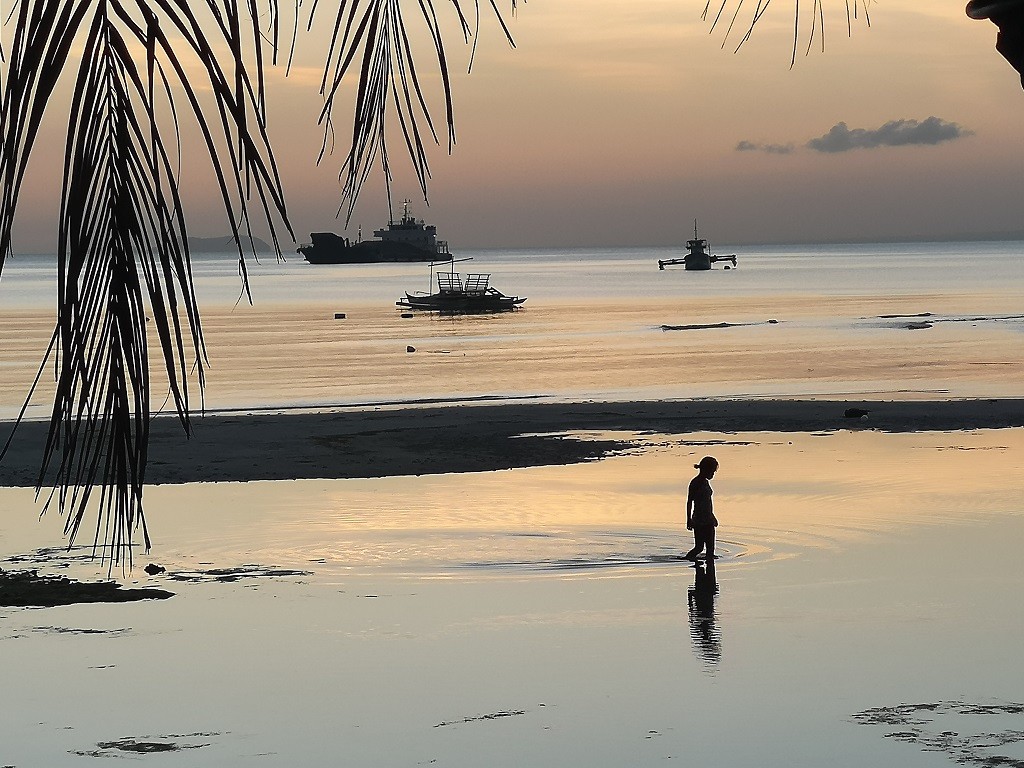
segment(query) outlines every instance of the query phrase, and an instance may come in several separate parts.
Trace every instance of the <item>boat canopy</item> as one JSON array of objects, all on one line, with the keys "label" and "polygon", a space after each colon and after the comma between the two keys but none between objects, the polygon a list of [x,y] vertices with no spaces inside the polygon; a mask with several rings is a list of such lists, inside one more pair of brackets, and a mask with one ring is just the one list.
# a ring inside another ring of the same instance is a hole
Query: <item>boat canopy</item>
[{"label": "boat canopy", "polygon": [[443,293],[484,294],[488,289],[490,274],[466,274],[465,279],[457,272],[438,272],[437,277],[439,290]]}]

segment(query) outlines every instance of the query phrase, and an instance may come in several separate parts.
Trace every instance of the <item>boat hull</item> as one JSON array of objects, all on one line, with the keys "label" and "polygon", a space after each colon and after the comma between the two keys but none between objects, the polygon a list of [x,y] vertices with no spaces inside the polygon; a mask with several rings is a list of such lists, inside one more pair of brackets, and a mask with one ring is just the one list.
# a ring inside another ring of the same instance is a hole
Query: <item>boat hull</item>
[{"label": "boat hull", "polygon": [[408,294],[397,302],[396,306],[407,309],[455,314],[483,314],[515,310],[525,302],[526,298],[493,294],[473,295],[447,294],[443,293],[427,295]]},{"label": "boat hull", "polygon": [[438,251],[420,248],[408,243],[389,241],[364,241],[350,244],[346,239],[332,233],[312,233],[312,244],[301,246],[296,250],[311,264],[342,264],[404,262],[429,262],[439,257]]}]

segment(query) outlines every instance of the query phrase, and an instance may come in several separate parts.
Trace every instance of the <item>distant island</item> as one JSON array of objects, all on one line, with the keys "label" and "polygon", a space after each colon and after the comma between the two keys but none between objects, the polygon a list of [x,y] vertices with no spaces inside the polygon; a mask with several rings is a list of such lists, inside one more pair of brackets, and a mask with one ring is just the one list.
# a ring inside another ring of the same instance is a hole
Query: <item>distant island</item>
[{"label": "distant island", "polygon": [[[234,238],[230,235],[220,237],[188,237],[188,246],[191,253],[221,253],[234,251],[236,247]],[[258,237],[253,237],[253,246],[257,253],[274,253],[273,247]],[[249,242],[243,238],[245,249],[249,251]]]}]

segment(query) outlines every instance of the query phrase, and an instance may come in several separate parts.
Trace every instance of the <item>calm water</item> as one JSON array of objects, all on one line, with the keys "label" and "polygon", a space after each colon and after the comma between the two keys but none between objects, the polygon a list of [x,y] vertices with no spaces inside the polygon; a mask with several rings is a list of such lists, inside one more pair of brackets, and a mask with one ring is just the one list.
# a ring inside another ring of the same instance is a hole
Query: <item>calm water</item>
[{"label": "calm water", "polygon": [[[748,396],[992,396],[1014,394],[1022,373],[1021,332],[1024,327],[1024,259],[1020,242],[715,249],[739,254],[739,268],[699,273],[657,269],[657,260],[680,254],[672,249],[635,249],[472,253],[460,269],[492,272],[492,284],[505,292],[529,297],[524,310],[499,316],[446,318],[423,314],[404,320],[393,302],[407,290],[426,290],[430,275],[425,265],[308,265],[296,255],[281,263],[269,257],[249,264],[254,304],[239,300],[240,282],[232,255],[200,255],[194,264],[210,360],[207,409],[304,407],[479,398],[624,399]],[[10,261],[0,284],[0,413],[12,415],[34,374],[52,326],[53,264],[46,257],[19,257]],[[45,383],[32,415],[44,416],[48,399]],[[908,326],[925,318],[932,327],[912,330]],[[685,328],[729,322],[728,328]],[[885,316],[925,314],[927,318]]]},{"label": "calm water", "polygon": [[[492,273],[492,283],[505,292],[528,296],[528,305],[654,299],[764,297],[796,295],[874,296],[887,294],[928,296],[952,291],[983,296],[1000,296],[1017,292],[1024,283],[1024,243],[1014,242],[781,246],[712,246],[715,253],[737,253],[739,261],[737,270],[717,268],[707,273],[686,273],[677,267],[658,273],[657,260],[683,256],[682,248],[585,249],[460,251],[457,257],[473,259],[457,266],[461,271]],[[366,306],[392,303],[406,290],[426,290],[429,280],[427,265],[307,265],[299,254],[285,254],[286,262],[267,255],[246,261],[256,304]],[[55,293],[53,257],[17,255],[8,260],[0,284],[3,307],[48,308]],[[241,294],[235,254],[195,254],[194,270],[203,306],[232,306]]]},{"label": "calm water", "polygon": [[[685,762],[790,767],[893,765],[923,767],[1009,765],[1022,754],[1024,672],[1019,662],[1022,513],[1021,430],[966,434],[883,435],[866,431],[822,435],[648,436],[648,451],[593,464],[444,477],[151,488],[150,514],[158,544],[151,556],[176,578],[130,579],[171,588],[178,596],[163,603],[0,611],[0,758],[6,766],[94,766],[97,757],[134,757],[162,765],[225,766],[561,765],[593,768]],[[715,486],[724,547],[710,590],[689,566],[667,559],[687,543],[679,509],[690,462],[710,449],[723,461]],[[0,518],[0,543],[11,556],[54,544],[56,519],[35,523],[30,491],[0,489],[6,515]],[[75,576],[95,575],[96,564],[58,551],[17,562]],[[180,752],[134,755],[119,747],[136,741],[172,745]],[[223,581],[212,569],[226,569],[240,578]]]},{"label": "calm water", "polygon": [[[576,766],[594,768],[698,762],[726,766],[981,766],[1024,764],[1020,541],[1024,539],[1024,430],[886,435],[859,428],[832,434],[644,435],[644,450],[596,463],[452,476],[155,487],[146,491],[156,549],[143,559],[165,564],[170,574],[150,581],[137,569],[127,580],[167,586],[178,596],[160,603],[0,611],[0,766],[86,766],[108,756],[176,766]],[[525,311],[500,317],[403,319],[392,304],[402,291],[427,288],[422,266],[311,267],[296,259],[251,265],[256,306],[236,305],[239,282],[229,255],[196,259],[212,366],[206,404],[213,409],[294,408],[488,396],[550,399],[770,395],[930,397],[1020,394],[1024,266],[1019,243],[717,250],[740,255],[739,269],[701,273],[656,270],[671,250],[479,253],[471,264],[504,291],[529,296]],[[0,285],[0,409],[12,413],[36,367],[52,323],[53,268],[44,258],[10,261]],[[93,579],[106,571],[80,551],[62,553],[59,517],[42,517],[30,489],[0,489],[0,564]],[[682,525],[682,499],[693,461],[707,452],[722,460],[715,484],[722,553],[713,582],[673,558],[690,545]],[[174,746],[175,753],[134,753],[124,748],[140,741]],[[721,322],[738,324],[718,329],[662,330]]]}]

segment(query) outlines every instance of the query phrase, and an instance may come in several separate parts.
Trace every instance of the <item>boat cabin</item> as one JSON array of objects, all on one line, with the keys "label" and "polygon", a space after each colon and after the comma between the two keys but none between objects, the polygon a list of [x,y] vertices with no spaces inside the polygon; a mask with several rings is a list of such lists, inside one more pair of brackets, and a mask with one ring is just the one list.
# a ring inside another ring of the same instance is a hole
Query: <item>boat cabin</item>
[{"label": "boat cabin", "polygon": [[705,239],[696,238],[688,241],[686,245],[687,253],[684,259],[684,266],[686,270],[708,270],[712,268],[713,258],[709,251],[708,241]]},{"label": "boat cabin", "polygon": [[373,234],[377,238],[386,243],[402,243],[441,256],[449,254],[447,241],[436,240],[436,227],[432,225],[425,225],[424,220],[419,220],[412,216],[409,211],[410,200],[404,200],[403,205],[403,215],[399,222],[391,221],[386,228],[375,230]]}]

